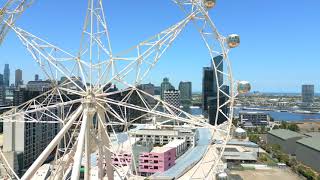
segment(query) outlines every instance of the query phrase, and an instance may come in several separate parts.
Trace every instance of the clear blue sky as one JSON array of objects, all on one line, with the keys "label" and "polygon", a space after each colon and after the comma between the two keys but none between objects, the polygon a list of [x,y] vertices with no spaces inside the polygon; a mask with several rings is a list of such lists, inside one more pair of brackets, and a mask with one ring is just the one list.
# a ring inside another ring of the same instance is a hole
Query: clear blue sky
[{"label": "clear blue sky", "polygon": [[[240,80],[247,80],[251,82],[254,90],[269,92],[300,92],[301,84],[306,83],[315,84],[316,90],[320,92],[320,19],[320,0],[291,1],[287,0],[270,0],[266,1],[250,0],[217,0],[217,6],[209,12],[219,31],[225,35],[236,33],[241,35],[241,46],[230,53],[235,79]],[[182,19],[185,15],[169,0],[140,0],[136,1],[128,0],[104,0],[105,9],[110,28],[113,47],[118,52],[128,48],[166,28]],[[70,52],[77,52],[87,3],[86,0],[36,0],[35,4],[18,20],[17,25],[30,32]],[[193,26],[189,26],[183,33],[146,80],[156,84],[160,83],[163,77],[167,76],[176,87],[180,80],[188,80],[193,82],[193,91],[201,91],[202,67],[209,65],[209,56],[199,36]],[[0,50],[0,66],[1,72],[5,63],[9,63],[11,67],[11,81],[13,81],[14,69],[22,68],[25,80],[31,80],[39,68],[26,50],[21,44],[14,33],[10,33]]]}]

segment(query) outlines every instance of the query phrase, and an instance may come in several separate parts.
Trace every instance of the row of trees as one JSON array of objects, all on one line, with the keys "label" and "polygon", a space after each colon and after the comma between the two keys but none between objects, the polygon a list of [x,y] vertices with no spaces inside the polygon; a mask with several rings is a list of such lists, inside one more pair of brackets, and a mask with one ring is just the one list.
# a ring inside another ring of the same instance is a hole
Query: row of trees
[{"label": "row of trees", "polygon": [[287,154],[281,151],[281,149],[280,145],[276,144],[266,144],[260,144],[260,146],[268,152],[272,157],[277,159],[278,161],[279,162],[284,163],[288,166],[295,172],[303,176],[309,180],[320,180],[320,174],[317,173],[317,172],[306,166],[297,161],[295,157],[290,156]]},{"label": "row of trees", "polygon": [[293,131],[298,132],[300,131],[299,126],[295,123],[289,123],[285,121],[282,121],[280,125],[281,126],[275,126],[274,129],[287,129]]}]

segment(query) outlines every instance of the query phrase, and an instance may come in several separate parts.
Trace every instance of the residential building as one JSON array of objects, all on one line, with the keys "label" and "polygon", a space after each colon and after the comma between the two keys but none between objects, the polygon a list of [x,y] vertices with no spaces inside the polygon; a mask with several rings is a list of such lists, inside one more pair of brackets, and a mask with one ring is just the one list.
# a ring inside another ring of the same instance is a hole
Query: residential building
[{"label": "residential building", "polygon": [[174,148],[176,149],[176,158],[178,158],[186,152],[188,148],[187,144],[186,139],[176,139],[174,140],[163,146],[163,147]]},{"label": "residential building", "polygon": [[116,154],[112,154],[112,164],[115,166],[120,166],[118,167],[124,166],[131,165],[132,161],[132,158],[131,153],[128,153],[124,152],[122,153]]},{"label": "residential building", "polygon": [[286,153],[291,155],[295,155],[296,153],[297,145],[296,141],[306,137],[306,136],[296,132],[290,130],[282,129],[275,129],[277,130],[272,130],[268,132],[267,137],[267,143],[270,144],[276,144],[280,145],[281,150]]},{"label": "residential building", "polygon": [[[138,88],[150,95],[153,96],[155,95],[155,86],[151,83],[147,84],[142,84],[138,86]],[[149,104],[150,105],[154,105],[156,101],[155,100],[154,98],[147,95],[142,94],[144,95],[143,96],[145,99]]]},{"label": "residential building", "polygon": [[149,176],[155,173],[159,172],[163,172],[169,169],[173,166],[175,165],[176,155],[176,150],[175,148],[165,147],[154,147],[152,151],[148,153],[141,153],[139,157],[139,171],[140,175],[145,176]]},{"label": "residential building", "polygon": [[15,86],[17,87],[21,85],[23,85],[22,74],[22,70],[21,69],[17,69],[15,72]]},{"label": "residential building", "polygon": [[241,112],[239,113],[240,121],[240,125],[244,127],[245,128],[250,128],[260,126],[269,126],[270,120],[270,115],[266,113],[262,112]]},{"label": "residential building", "polygon": [[26,84],[26,88],[30,91],[46,92],[47,91],[52,87],[52,82],[50,81],[30,81]]},{"label": "residential building", "polygon": [[179,88],[181,99],[181,103],[184,107],[184,105],[190,106],[191,105],[192,97],[192,84],[191,82],[181,81],[179,84]]},{"label": "residential building", "polygon": [[149,128],[151,129],[142,129],[131,131],[130,130],[129,135],[133,137],[133,139],[138,138],[144,143],[148,143],[150,142],[155,145],[165,145],[172,141],[176,139],[181,139],[186,141],[187,147],[194,147],[196,144],[199,138],[198,131],[195,129],[183,129],[185,128],[177,129],[153,129]]},{"label": "residential building", "polygon": [[314,85],[302,85],[302,102],[306,104],[310,104],[313,103],[314,99]]},{"label": "residential building", "polygon": [[[171,110],[177,114],[181,111],[177,110],[180,109],[181,104],[180,103],[181,100],[180,95],[180,91],[176,90],[166,90],[168,91],[164,91],[164,93],[163,100],[174,107],[176,108],[171,108]],[[179,109],[174,109],[177,108]]]},{"label": "residential building", "polygon": [[175,90],[174,86],[170,85],[172,84],[170,83],[168,78],[164,78],[162,83],[161,84],[161,92],[160,96],[163,101],[164,96],[164,92],[167,91],[171,90]]},{"label": "residential building", "polygon": [[[30,167],[32,164],[47,146],[56,135],[60,128],[58,123],[20,123],[4,122],[3,128],[4,142],[3,148],[3,152],[11,167],[21,176],[29,166]],[[18,121],[24,121],[31,118],[37,118],[41,116],[41,121],[55,121],[52,117],[44,115],[38,112],[33,112],[25,115],[21,115],[14,117]],[[61,114],[56,110],[51,110],[51,113],[57,115]],[[54,157],[50,156],[49,159]]]}]

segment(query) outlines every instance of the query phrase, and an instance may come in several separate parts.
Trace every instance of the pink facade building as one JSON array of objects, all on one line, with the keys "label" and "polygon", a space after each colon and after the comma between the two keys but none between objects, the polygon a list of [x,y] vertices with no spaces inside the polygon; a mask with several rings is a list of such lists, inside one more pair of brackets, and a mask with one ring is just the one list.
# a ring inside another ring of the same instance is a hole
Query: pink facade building
[{"label": "pink facade building", "polygon": [[129,153],[121,153],[117,155],[113,154],[112,157],[112,164],[116,166],[124,166],[131,165],[132,159],[131,154]]},{"label": "pink facade building", "polygon": [[169,169],[175,164],[176,156],[176,148],[162,147],[154,147],[152,151],[148,153],[147,152],[139,154],[139,171],[141,175],[145,175],[147,176],[157,172],[163,172]]}]

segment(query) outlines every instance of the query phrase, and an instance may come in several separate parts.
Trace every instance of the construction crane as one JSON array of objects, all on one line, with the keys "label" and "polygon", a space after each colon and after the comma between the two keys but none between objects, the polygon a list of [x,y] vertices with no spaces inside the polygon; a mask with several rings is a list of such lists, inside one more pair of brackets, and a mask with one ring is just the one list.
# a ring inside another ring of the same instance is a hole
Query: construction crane
[{"label": "construction crane", "polygon": [[4,39],[10,28],[8,25],[9,24],[14,24],[18,17],[32,4],[33,0],[6,0],[8,1],[4,1],[4,4],[0,3],[0,46],[4,40]]}]

